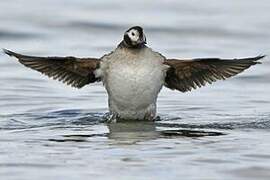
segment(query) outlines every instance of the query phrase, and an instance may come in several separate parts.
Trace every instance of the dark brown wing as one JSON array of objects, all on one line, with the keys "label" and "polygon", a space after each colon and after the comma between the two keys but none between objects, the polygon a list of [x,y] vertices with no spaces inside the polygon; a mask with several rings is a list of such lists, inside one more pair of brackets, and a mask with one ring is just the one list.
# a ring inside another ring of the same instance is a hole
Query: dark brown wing
[{"label": "dark brown wing", "polygon": [[64,57],[39,57],[22,55],[8,50],[4,49],[4,52],[10,56],[16,57],[19,61],[21,63],[27,67],[31,68],[40,72],[48,76],[58,80],[74,87],[80,88],[87,84],[92,83],[99,80],[99,79],[95,77],[94,71],[99,67],[99,59],[91,58],[86,58]]},{"label": "dark brown wing", "polygon": [[165,86],[171,89],[176,89],[182,92],[190,91],[198,87],[202,87],[208,83],[210,84],[218,80],[224,80],[237,74],[243,71],[251,66],[259,63],[258,60],[265,56],[259,56],[255,57],[238,59],[229,59],[209,58],[205,58],[189,60],[166,59],[164,63],[169,66],[166,76],[165,81]]}]

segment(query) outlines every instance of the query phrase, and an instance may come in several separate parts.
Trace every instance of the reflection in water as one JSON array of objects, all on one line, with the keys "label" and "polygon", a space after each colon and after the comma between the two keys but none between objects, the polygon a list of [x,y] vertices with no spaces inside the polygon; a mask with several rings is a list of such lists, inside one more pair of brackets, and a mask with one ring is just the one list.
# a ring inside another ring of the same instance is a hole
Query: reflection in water
[{"label": "reflection in water", "polygon": [[[78,134],[69,134],[63,135],[59,138],[52,138],[48,139],[49,141],[60,142],[86,142],[90,140],[90,138],[103,137],[113,140],[119,144],[134,144],[138,142],[144,142],[149,140],[153,140],[161,138],[169,138],[186,137],[195,138],[209,136],[216,136],[225,135],[225,133],[213,131],[213,130],[209,131],[196,129],[192,129],[192,127],[186,128],[181,127],[175,128],[168,128],[168,124],[164,123],[159,123],[147,121],[123,121],[115,123],[99,123],[104,125],[108,128],[109,132],[93,133],[81,134],[81,131],[78,131]],[[77,125],[84,124],[90,124],[81,120],[83,118],[79,118],[81,119],[77,123]],[[88,121],[92,119],[86,118],[84,120]],[[67,128],[67,126],[64,127]],[[172,125],[174,124],[169,124]]]},{"label": "reflection in water", "polygon": [[167,138],[188,137],[192,137],[190,138],[209,136],[216,136],[225,135],[225,133],[212,131],[199,130],[178,128],[176,129],[172,129],[166,128],[166,124],[144,121],[132,121],[130,122],[124,122],[112,123],[108,124],[109,131],[108,138],[116,140],[121,143],[130,143],[130,144],[142,141],[152,140],[160,138]]},{"label": "reflection in water", "polygon": [[62,135],[63,138],[57,138],[59,139],[53,138],[48,139],[48,141],[59,142],[87,142],[88,140],[88,138],[95,137],[106,137],[107,134],[105,133],[103,134],[78,134],[66,135]]},{"label": "reflection in water", "polygon": [[207,131],[198,130],[182,129],[176,129],[172,130],[167,130],[161,131],[161,135],[165,137],[169,137],[169,138],[178,136],[189,137],[198,137],[211,136],[215,136],[226,135],[226,134],[221,132]]},{"label": "reflection in water", "polygon": [[138,121],[133,121],[129,122],[123,122],[111,123],[107,124],[109,129],[108,139],[113,139],[120,143],[125,143],[132,144],[137,142],[142,141],[150,140],[158,138],[160,134],[156,129],[156,125],[154,122]]}]

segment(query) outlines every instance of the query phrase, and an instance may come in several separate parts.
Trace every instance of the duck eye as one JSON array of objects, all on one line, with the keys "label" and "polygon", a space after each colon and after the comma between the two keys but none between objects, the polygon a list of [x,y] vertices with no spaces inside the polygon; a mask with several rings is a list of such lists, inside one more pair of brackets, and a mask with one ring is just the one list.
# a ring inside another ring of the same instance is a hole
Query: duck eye
[{"label": "duck eye", "polygon": [[133,37],[135,34],[133,31],[132,33],[131,33]]}]

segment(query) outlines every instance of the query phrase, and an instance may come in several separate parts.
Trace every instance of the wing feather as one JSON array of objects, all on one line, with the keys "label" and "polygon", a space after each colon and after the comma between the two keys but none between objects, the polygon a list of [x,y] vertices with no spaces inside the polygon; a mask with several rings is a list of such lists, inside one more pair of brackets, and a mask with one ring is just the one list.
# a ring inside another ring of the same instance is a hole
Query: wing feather
[{"label": "wing feather", "polygon": [[166,59],[164,63],[170,67],[167,71],[165,79],[165,86],[171,89],[176,89],[183,92],[190,91],[199,87],[205,86],[208,82],[209,85],[218,80],[224,80],[240,73],[251,66],[257,64],[259,64],[258,60],[263,58],[266,56],[256,56],[256,57],[237,59],[230,59],[208,58],[201,58],[189,60]]},{"label": "wing feather", "polygon": [[94,71],[99,68],[100,59],[94,58],[87,58],[65,57],[46,57],[28,56],[16,53],[9,50],[4,49],[4,51],[7,55],[12,56],[17,58],[19,62],[25,66],[35,70],[52,78],[77,88],[80,88],[87,84],[95,82],[101,80],[95,76]]}]

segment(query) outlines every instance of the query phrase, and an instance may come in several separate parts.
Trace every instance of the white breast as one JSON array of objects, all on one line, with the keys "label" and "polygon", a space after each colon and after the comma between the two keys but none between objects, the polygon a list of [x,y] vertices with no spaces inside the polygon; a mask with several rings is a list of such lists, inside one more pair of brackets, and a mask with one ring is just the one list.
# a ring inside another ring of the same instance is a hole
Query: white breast
[{"label": "white breast", "polygon": [[155,107],[157,96],[162,87],[164,83],[165,71],[166,68],[163,64],[164,58],[159,54],[155,52],[148,48],[145,48],[138,51],[132,51],[124,49],[116,49],[116,51],[106,57],[105,56],[101,66],[101,70],[103,74],[103,81],[107,91],[109,95],[109,106],[111,112],[115,112],[123,118],[129,118],[140,119],[144,117],[146,113],[149,113],[149,110],[155,112]]}]

